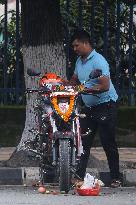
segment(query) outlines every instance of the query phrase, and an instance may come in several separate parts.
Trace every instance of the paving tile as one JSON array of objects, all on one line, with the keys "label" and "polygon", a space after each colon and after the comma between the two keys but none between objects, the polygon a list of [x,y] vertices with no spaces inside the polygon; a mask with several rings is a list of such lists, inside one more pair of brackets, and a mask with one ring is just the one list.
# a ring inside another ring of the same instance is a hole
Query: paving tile
[{"label": "paving tile", "polygon": [[[119,154],[121,162],[122,161],[131,161],[136,162],[136,148],[119,148],[118,151],[119,149]],[[1,147],[0,150],[0,161],[3,161],[8,160],[14,151],[15,149],[15,147]],[[104,151],[102,147],[94,147],[92,148],[90,153],[96,157],[97,158],[101,160],[106,160],[106,156]]]},{"label": "paving tile", "polygon": [[0,161],[4,161],[8,160],[11,156],[15,149],[15,147],[4,147],[0,148]]}]

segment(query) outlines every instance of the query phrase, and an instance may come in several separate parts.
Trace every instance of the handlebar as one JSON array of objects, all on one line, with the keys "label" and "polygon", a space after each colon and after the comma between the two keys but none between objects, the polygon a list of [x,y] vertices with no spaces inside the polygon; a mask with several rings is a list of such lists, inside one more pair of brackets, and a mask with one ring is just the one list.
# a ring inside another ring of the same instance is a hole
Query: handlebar
[{"label": "handlebar", "polygon": [[27,88],[25,92],[28,93],[42,93],[40,94],[45,93],[51,93],[51,91],[47,91],[47,88],[46,90],[40,89],[33,89]]},{"label": "handlebar", "polygon": [[26,91],[27,95],[29,93],[33,93],[46,94],[50,94],[54,92],[57,92],[55,93],[60,92],[58,93],[62,92],[74,92],[72,93],[77,92],[80,94],[87,95],[91,95],[95,96],[99,98],[99,96],[98,95],[93,93],[91,90],[91,89],[84,91],[86,90],[80,90],[80,88],[76,86],[72,86],[73,88],[73,90],[72,91],[70,90],[62,90],[64,91],[57,90],[59,91],[55,90],[50,90],[44,87],[37,89],[33,89],[27,88]]}]

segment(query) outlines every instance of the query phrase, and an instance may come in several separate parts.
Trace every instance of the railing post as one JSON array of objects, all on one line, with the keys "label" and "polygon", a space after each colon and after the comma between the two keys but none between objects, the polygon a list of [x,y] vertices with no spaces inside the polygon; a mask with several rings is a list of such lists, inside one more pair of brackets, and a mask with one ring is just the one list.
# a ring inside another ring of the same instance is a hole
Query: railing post
[{"label": "railing post", "polygon": [[128,64],[129,66],[128,70],[129,76],[129,87],[128,102],[129,107],[132,103],[132,97],[131,99],[132,95],[132,92],[131,94],[132,90],[132,53],[133,37],[132,35],[133,31],[133,0],[130,0],[130,8],[129,23],[129,60]]},{"label": "railing post", "polygon": [[19,37],[19,0],[16,0],[16,71],[15,69],[16,75],[16,102],[18,105],[19,101],[19,58],[20,52]]},{"label": "railing post", "polygon": [[78,22],[78,27],[81,28],[83,27],[83,23],[82,14],[82,0],[78,0],[79,9],[78,18],[79,19]]},{"label": "railing post", "polygon": [[117,5],[116,16],[117,14],[116,23],[116,47],[115,45],[116,49],[116,89],[118,93],[119,91],[119,87],[120,71],[120,24],[121,26],[120,19],[120,10],[121,12],[120,5],[120,0],[117,0]]},{"label": "railing post", "polygon": [[103,53],[105,57],[107,57],[107,53],[108,41],[108,31],[107,33],[108,29],[108,4],[107,0],[104,0],[104,29],[103,34],[104,44]]},{"label": "railing post", "polygon": [[66,75],[68,79],[70,78],[69,63],[69,20],[70,6],[70,0],[67,0],[66,5],[66,11],[67,15],[66,20]]},{"label": "railing post", "polygon": [[4,16],[4,59],[3,63],[4,61],[3,70],[4,86],[5,91],[4,96],[4,104],[7,104],[7,77],[8,61],[7,55],[8,43],[8,35],[7,20],[7,15],[8,7],[7,0],[5,0]]},{"label": "railing post", "polygon": [[91,34],[91,39],[94,44],[94,29],[95,15],[95,0],[92,0],[91,3],[91,19],[90,24],[91,24],[90,28]]}]

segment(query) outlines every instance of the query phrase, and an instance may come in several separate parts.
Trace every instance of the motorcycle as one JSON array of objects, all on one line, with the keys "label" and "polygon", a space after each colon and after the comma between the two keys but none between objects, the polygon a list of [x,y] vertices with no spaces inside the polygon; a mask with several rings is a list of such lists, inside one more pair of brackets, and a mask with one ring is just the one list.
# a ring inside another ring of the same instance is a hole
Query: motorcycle
[{"label": "motorcycle", "polygon": [[[37,92],[38,94],[36,110],[38,118],[38,129],[35,140],[34,145],[35,149],[28,149],[31,151],[36,153],[36,155],[40,157],[39,167],[40,169],[40,178],[43,185],[46,181],[47,170],[54,170],[55,175],[56,179],[58,179],[60,191],[65,191],[67,194],[70,189],[71,185],[71,181],[72,175],[76,175],[76,170],[78,165],[80,161],[80,158],[83,152],[82,142],[81,137],[81,132],[79,120],[80,117],[84,118],[86,116],[80,113],[80,106],[79,99],[81,94],[84,93],[84,85],[74,86],[65,86],[62,79],[54,73],[46,73],[39,81],[39,89],[27,89],[27,93]],[[35,73],[29,70],[28,73],[31,76],[38,75],[41,74],[37,72]]]}]

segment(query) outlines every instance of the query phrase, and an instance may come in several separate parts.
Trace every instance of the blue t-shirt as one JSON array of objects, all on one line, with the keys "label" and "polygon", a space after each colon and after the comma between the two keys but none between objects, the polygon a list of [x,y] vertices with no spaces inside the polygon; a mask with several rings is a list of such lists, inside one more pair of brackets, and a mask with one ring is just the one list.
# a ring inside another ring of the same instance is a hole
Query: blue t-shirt
[{"label": "blue t-shirt", "polygon": [[[99,83],[97,78],[94,78],[89,80],[89,76],[91,72],[92,73],[96,70],[98,69],[101,70],[101,76],[107,76],[110,78],[109,65],[104,57],[100,54],[93,50],[87,58],[83,61],[80,56],[78,59],[77,58],[74,74],[76,74],[77,75],[80,82],[81,83],[85,83],[85,87],[90,88],[95,85]],[[118,98],[118,96],[114,87],[110,79],[110,86],[108,91],[102,93],[97,95],[98,97],[91,95],[82,95],[82,98],[86,106],[88,107],[92,106],[112,100],[116,102],[116,101]]]}]

